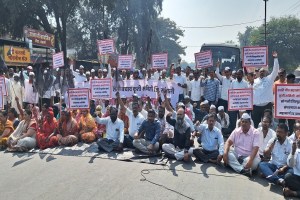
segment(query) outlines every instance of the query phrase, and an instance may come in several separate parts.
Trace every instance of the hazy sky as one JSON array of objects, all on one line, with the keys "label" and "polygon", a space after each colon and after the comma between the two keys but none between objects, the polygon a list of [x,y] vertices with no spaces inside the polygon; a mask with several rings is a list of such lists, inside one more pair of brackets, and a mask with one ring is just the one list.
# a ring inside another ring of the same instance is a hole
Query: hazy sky
[{"label": "hazy sky", "polygon": [[[205,26],[215,26],[227,24],[236,24],[253,21],[262,19],[261,21],[249,24],[230,27],[226,27],[210,29],[189,29],[185,28],[184,36],[180,40],[182,45],[187,46],[186,55],[181,58],[189,62],[194,62],[194,53],[199,52],[200,48],[203,43],[217,43],[232,40],[238,44],[237,35],[239,31],[244,32],[246,26],[259,26],[263,23],[264,15],[264,0],[164,0],[163,5],[162,17],[169,18],[177,23],[177,26],[185,27],[190,26],[202,27]],[[289,15],[291,14],[300,17],[300,0],[269,0],[267,4],[267,20],[271,17],[277,17]]]}]

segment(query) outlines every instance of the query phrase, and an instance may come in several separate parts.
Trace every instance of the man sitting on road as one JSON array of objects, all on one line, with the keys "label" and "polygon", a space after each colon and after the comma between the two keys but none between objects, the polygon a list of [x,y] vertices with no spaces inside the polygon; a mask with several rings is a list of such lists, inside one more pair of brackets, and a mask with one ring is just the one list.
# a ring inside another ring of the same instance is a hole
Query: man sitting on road
[{"label": "man sitting on road", "polygon": [[[228,139],[225,144],[225,149],[223,157],[224,164],[229,166],[235,171],[241,174],[246,174],[244,175],[252,176],[252,170],[256,170],[260,160],[258,153],[260,139],[259,138],[259,133],[251,124],[250,118],[249,114],[245,113],[241,116],[241,127],[237,128],[233,131]],[[233,150],[229,149],[233,146]]]},{"label": "man sitting on road", "polygon": [[217,128],[215,126],[216,119],[215,114],[209,114],[207,120],[207,124],[200,124],[198,121],[195,125],[195,129],[199,132],[198,136],[200,137],[201,144],[201,148],[194,149],[193,153],[196,158],[202,162],[205,162],[220,163],[223,157],[224,149],[224,140],[221,131]]},{"label": "man sitting on road", "polygon": [[166,143],[162,145],[162,149],[166,154],[168,156],[173,157],[179,160],[189,161],[192,154],[192,149],[190,149],[190,144],[191,130],[189,125],[184,119],[185,114],[184,113],[184,109],[180,107],[177,111],[177,119],[175,120],[170,117],[174,114],[170,113],[169,113],[166,118],[167,122],[174,127],[174,135],[173,142],[171,143]]},{"label": "man sitting on road", "polygon": [[268,160],[271,158],[269,157],[264,157],[264,151],[266,148],[268,143],[272,138],[276,137],[276,133],[270,128],[271,122],[271,118],[266,116],[267,117],[264,117],[261,123],[262,126],[256,130],[260,131],[259,132],[260,136],[260,140],[259,155],[262,160]]},{"label": "man sitting on road", "polygon": [[160,123],[155,117],[156,114],[154,110],[150,109],[148,113],[147,119],[143,121],[143,122],[139,128],[134,137],[133,144],[133,146],[142,152],[146,154],[153,154],[157,152],[159,148],[159,143],[158,143],[160,135],[160,130],[161,128]]}]

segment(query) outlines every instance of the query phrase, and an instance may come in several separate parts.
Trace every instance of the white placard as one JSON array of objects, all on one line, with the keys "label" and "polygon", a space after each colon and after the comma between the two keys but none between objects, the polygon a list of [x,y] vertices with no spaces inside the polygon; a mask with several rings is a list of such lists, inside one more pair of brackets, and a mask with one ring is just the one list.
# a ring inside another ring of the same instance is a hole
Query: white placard
[{"label": "white placard", "polygon": [[118,69],[122,70],[121,69],[131,70],[132,68],[133,60],[133,56],[131,55],[119,55],[118,58]]},{"label": "white placard", "polygon": [[104,78],[106,79],[91,79],[91,93],[92,99],[111,99],[112,95],[112,79],[108,78]]},{"label": "white placard", "polygon": [[90,100],[89,95],[89,89],[84,89],[86,88],[81,89],[77,88],[79,89],[69,89],[68,92],[69,108],[72,109],[89,109],[89,104]]},{"label": "white placard", "polygon": [[195,53],[195,56],[196,68],[205,68],[213,66],[212,52],[209,50],[210,51],[198,52],[200,53]]},{"label": "white placard", "polygon": [[168,67],[168,53],[163,53],[159,54],[153,54],[152,57],[152,68],[157,69],[167,69]]},{"label": "white placard", "polygon": [[254,67],[258,68],[263,67],[267,67],[268,65],[268,46],[251,46],[249,47],[243,47],[243,67]]},{"label": "white placard", "polygon": [[284,119],[300,119],[300,84],[279,84],[275,85],[275,118]]},{"label": "white placard", "polygon": [[64,65],[64,53],[62,52],[58,52],[60,53],[53,54],[53,69],[60,68],[58,67],[63,67]]},{"label": "white placard", "polygon": [[1,91],[3,96],[7,96],[8,95],[7,90],[6,82],[5,81],[5,77],[4,76],[0,76],[0,83]]},{"label": "white placard", "polygon": [[115,40],[110,39],[107,39],[103,40],[97,40],[98,51],[100,55],[104,55],[111,54],[115,52],[114,41]]},{"label": "white placard", "polygon": [[229,111],[246,110],[253,110],[253,89],[251,88],[247,88],[245,89],[232,89],[228,90],[228,109]]}]

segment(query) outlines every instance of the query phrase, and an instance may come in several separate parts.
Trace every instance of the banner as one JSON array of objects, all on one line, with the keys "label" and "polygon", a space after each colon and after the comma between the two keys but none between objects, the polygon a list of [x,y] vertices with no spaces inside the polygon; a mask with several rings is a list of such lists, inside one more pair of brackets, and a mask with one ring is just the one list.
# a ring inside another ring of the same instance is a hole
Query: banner
[{"label": "banner", "polygon": [[4,97],[2,92],[2,88],[0,85],[0,107],[3,111],[4,107]]},{"label": "banner", "polygon": [[105,40],[97,40],[98,51],[100,55],[102,55],[111,54],[115,52],[114,41],[111,39],[107,39]]},{"label": "banner", "polygon": [[89,95],[89,89],[69,89],[68,92],[68,96],[69,108],[72,109],[89,109],[89,104],[90,100]]},{"label": "banner", "polygon": [[4,49],[4,60],[5,62],[14,63],[31,63],[30,50],[26,48],[22,48],[13,46],[6,46],[5,44]]},{"label": "banner", "polygon": [[275,118],[282,119],[300,119],[300,84],[277,84],[275,87]]},{"label": "banner", "polygon": [[5,77],[4,76],[0,76],[0,83],[1,91],[1,95],[6,96],[8,95],[6,83],[5,81]]},{"label": "banner", "polygon": [[41,46],[45,47],[54,48],[55,46],[55,36],[46,32],[33,29],[28,28],[24,28],[24,37],[28,38],[28,39],[32,40],[32,44]]},{"label": "banner", "polygon": [[152,68],[157,69],[167,69],[168,67],[168,53],[163,53],[159,54],[153,54],[152,57]]},{"label": "banner", "polygon": [[63,67],[64,65],[64,56],[63,52],[58,52],[60,53],[53,54],[53,69],[60,68],[58,67]]},{"label": "banner", "polygon": [[112,79],[108,78],[104,79],[91,79],[91,98],[94,99],[111,99],[112,97]]},{"label": "banner", "polygon": [[200,53],[195,53],[195,56],[196,68],[205,68],[213,66],[212,52],[209,50],[210,51],[198,52]]},{"label": "banner", "polygon": [[252,88],[248,88],[246,89],[229,89],[228,92],[228,109],[229,111],[246,110],[253,110],[253,90]]},{"label": "banner", "polygon": [[157,90],[161,90],[161,94],[165,88],[167,91],[167,97],[171,99],[171,103],[174,107],[178,101],[179,93],[179,87],[175,82],[171,81],[167,81],[149,80],[150,81],[142,80],[125,80],[123,81],[119,81],[119,83],[120,87],[113,87],[112,96],[112,98],[116,98],[115,94],[118,90],[120,94],[120,96],[124,95],[128,98],[131,98],[133,94],[137,94],[140,97],[149,97],[153,99],[157,98]]},{"label": "banner", "polygon": [[268,65],[268,46],[253,46],[251,47],[243,47],[243,67],[263,67],[267,67]]},{"label": "banner", "polygon": [[131,70],[132,68],[133,60],[133,56],[131,55],[119,55],[118,58],[118,69],[123,70],[123,69],[127,70]]}]

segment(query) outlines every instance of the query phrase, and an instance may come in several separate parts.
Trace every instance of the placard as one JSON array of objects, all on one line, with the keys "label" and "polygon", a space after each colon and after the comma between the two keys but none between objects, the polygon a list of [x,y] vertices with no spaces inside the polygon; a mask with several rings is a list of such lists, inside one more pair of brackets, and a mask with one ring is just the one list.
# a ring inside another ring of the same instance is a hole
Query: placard
[{"label": "placard", "polygon": [[57,53],[53,54],[53,69],[60,68],[58,67],[63,67],[64,65],[64,53],[62,52]]},{"label": "placard", "polygon": [[100,55],[102,55],[111,54],[115,52],[114,41],[111,39],[107,39],[105,40],[97,40],[98,51]]},{"label": "placard", "polygon": [[92,99],[111,99],[112,95],[112,79],[108,78],[104,78],[106,79],[91,79],[91,93]]},{"label": "placard", "polygon": [[168,53],[163,53],[159,54],[153,54],[152,57],[152,68],[157,69],[164,69],[168,68]]},{"label": "placard", "polygon": [[24,36],[29,39],[31,39],[33,44],[36,45],[52,48],[56,47],[55,46],[55,36],[52,34],[46,32],[33,29],[32,29],[25,27],[24,30]]},{"label": "placard", "polygon": [[2,88],[0,85],[0,107],[3,111],[4,107],[4,97],[2,92]]},{"label": "placard", "polygon": [[229,111],[246,110],[253,110],[253,89],[251,88],[247,88],[245,89],[229,89],[228,92],[228,109]]},{"label": "placard", "polygon": [[1,92],[3,96],[8,96],[7,88],[5,78],[4,76],[0,76],[0,82]]},{"label": "placard", "polygon": [[300,84],[276,84],[275,87],[275,118],[282,119],[300,119]]},{"label": "placard", "polygon": [[133,60],[133,56],[131,55],[119,55],[118,58],[118,69],[123,70],[123,69],[127,70],[131,70],[132,68]]},{"label": "placard", "polygon": [[246,47],[243,47],[243,67],[257,67],[255,68],[267,67],[268,65],[268,46],[250,46]]},{"label": "placard", "polygon": [[68,96],[69,108],[72,109],[89,109],[89,104],[90,100],[89,95],[89,89],[84,89],[86,88],[80,89],[75,89],[73,88],[68,90]]},{"label": "placard", "polygon": [[200,53],[195,53],[195,56],[196,68],[205,68],[213,66],[212,52],[209,50],[210,51],[198,52]]}]

